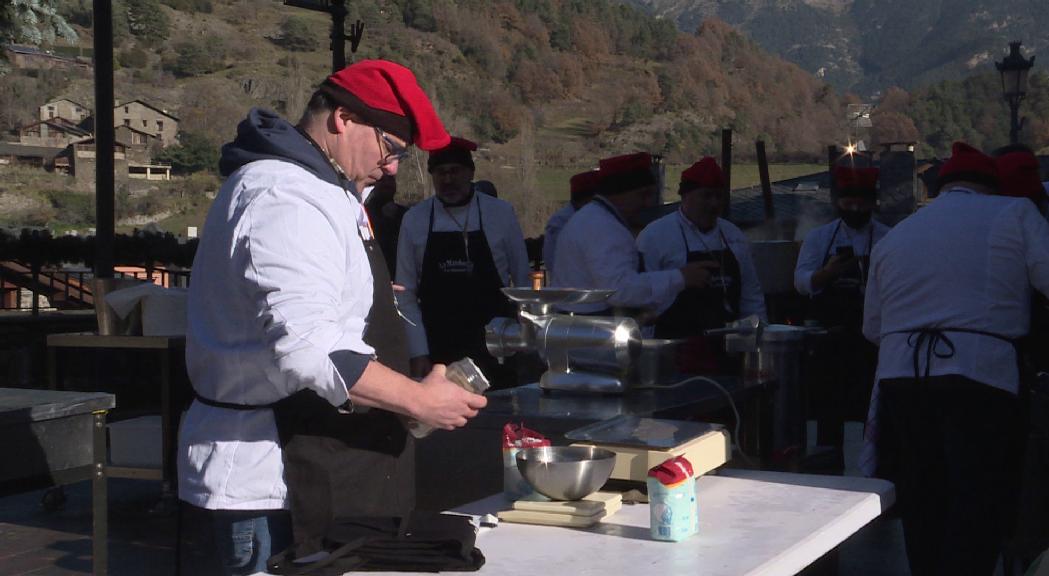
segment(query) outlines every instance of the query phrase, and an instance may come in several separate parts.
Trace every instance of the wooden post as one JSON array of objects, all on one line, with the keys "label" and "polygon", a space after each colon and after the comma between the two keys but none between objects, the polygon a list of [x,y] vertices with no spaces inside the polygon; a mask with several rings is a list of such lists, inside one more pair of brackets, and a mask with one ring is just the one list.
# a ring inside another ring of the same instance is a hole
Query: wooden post
[{"label": "wooden post", "polygon": [[731,182],[732,160],[732,136],[733,132],[731,128],[722,129],[721,142],[721,151],[722,157],[721,162],[721,166],[725,182],[723,201],[723,215],[727,216],[730,212],[731,194],[732,187]]},{"label": "wooden post", "polygon": [[94,274],[98,278],[113,278],[115,237],[115,167],[114,148],[115,140],[114,117],[114,75],[112,13],[112,0],[95,0],[93,4],[95,100],[95,115],[96,221]]},{"label": "wooden post", "polygon": [[770,179],[769,175],[765,144],[761,139],[756,142],[756,148],[757,158],[762,189],[762,194],[764,205],[765,221],[773,221],[775,218],[775,212]]},{"label": "wooden post", "polygon": [[839,154],[838,149],[836,145],[828,145],[828,172],[830,185],[831,197],[832,199],[835,195],[835,189],[833,172],[836,165]]}]

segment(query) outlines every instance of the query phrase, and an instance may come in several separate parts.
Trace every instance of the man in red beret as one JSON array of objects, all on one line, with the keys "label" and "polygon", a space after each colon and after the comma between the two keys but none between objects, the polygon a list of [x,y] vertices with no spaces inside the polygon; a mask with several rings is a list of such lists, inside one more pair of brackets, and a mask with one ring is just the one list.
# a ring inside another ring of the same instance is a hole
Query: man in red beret
[{"label": "man in red beret", "polygon": [[408,321],[408,345],[413,374],[421,376],[428,373],[433,362],[446,363],[469,357],[476,361],[495,388],[517,385],[512,363],[500,363],[488,353],[484,337],[485,326],[494,316],[514,316],[517,311],[501,291],[504,286],[527,285],[529,281],[529,264],[523,235],[512,206],[508,202],[477,191],[472,184],[475,170],[472,154],[478,145],[464,138],[452,138],[449,145],[430,152],[428,166],[436,195],[417,204],[407,212],[402,223],[398,249],[397,283],[405,288],[397,298]]},{"label": "man in red beret", "polygon": [[1041,174],[1041,167],[1037,157],[1030,148],[1022,144],[1014,144],[997,149],[993,153],[1001,181],[999,193],[1006,196],[1027,198],[1032,201],[1043,215],[1047,214],[1047,201],[1049,201]]},{"label": "man in red beret", "polygon": [[1013,485],[1016,480],[1019,408],[1017,398],[1021,378],[1016,341],[1028,332],[1032,289],[1049,295],[1049,226],[1028,199],[998,196],[999,176],[994,160],[964,143],[955,143],[951,159],[940,168],[941,192],[932,203],[895,226],[873,250],[865,307],[864,334],[880,347],[877,377],[866,434],[869,442],[862,466],[895,483],[912,574],[993,574],[1002,545],[1003,533],[1014,517]]},{"label": "man in red beret", "polygon": [[844,421],[863,422],[866,417],[877,359],[877,350],[862,335],[863,306],[871,252],[888,231],[888,227],[872,218],[878,191],[878,169],[837,166],[833,169],[833,202],[839,217],[829,223],[811,230],[803,241],[795,270],[795,288],[808,299],[807,318],[835,331],[835,337],[826,339],[814,355],[816,369],[810,384],[810,398],[817,424],[817,444],[833,448],[832,471],[844,470]]},{"label": "man in red beret", "polygon": [[682,172],[678,191],[681,197],[680,209],[647,225],[638,237],[637,242],[646,270],[678,269],[687,263],[704,263],[707,278],[701,285],[687,288],[678,295],[672,306],[659,317],[655,325],[656,338],[691,339],[700,349],[690,355],[697,363],[692,371],[719,372],[727,368],[719,362],[721,346],[716,351],[703,348],[705,330],[724,327],[725,323],[755,314],[767,321],[764,296],[750,252],[748,241],[739,228],[719,217],[723,206],[722,197],[725,183],[722,171],[713,158],[706,156]]},{"label": "man in red beret", "polygon": [[238,127],[236,139],[223,147],[220,168],[226,179],[209,212],[195,259],[188,303],[186,364],[196,397],[181,423],[178,452],[179,496],[184,505],[186,559],[192,573],[249,574],[266,570],[266,558],[290,546],[294,529],[295,556],[318,553],[333,517],[400,515],[411,507],[414,498],[412,448],[398,414],[447,430],[462,426],[487,402],[446,379],[438,366],[420,383],[409,378],[403,329],[395,310],[391,284],[357,192],[386,175],[394,175],[409,144],[430,150],[445,146],[450,139],[411,71],[391,62],[367,59],[331,75],[313,95],[298,125],[267,111],[253,108]]},{"label": "man in red beret", "polygon": [[635,312],[660,313],[670,306],[685,286],[702,286],[709,275],[705,264],[697,262],[687,263],[676,269],[644,271],[633,233],[644,210],[655,205],[657,194],[657,181],[651,157],[648,153],[637,153],[600,160],[599,167],[601,176],[596,196],[569,220],[559,236],[552,285],[571,288],[616,290],[606,303],[582,304],[564,307],[572,312],[589,314],[613,312],[609,307]]},{"label": "man in red beret", "polygon": [[589,170],[570,177],[570,201],[563,207],[552,215],[545,226],[542,251],[544,264],[548,275],[547,281],[552,283],[552,272],[554,265],[557,237],[566,224],[575,213],[594,197],[600,183],[600,172],[596,170]]}]

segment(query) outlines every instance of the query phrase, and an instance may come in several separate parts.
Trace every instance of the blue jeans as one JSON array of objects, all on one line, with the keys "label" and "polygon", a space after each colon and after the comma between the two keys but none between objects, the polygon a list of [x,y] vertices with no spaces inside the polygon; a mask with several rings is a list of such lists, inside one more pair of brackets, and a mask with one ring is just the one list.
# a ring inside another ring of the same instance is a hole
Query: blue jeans
[{"label": "blue jeans", "polygon": [[181,534],[182,573],[188,575],[243,576],[265,571],[268,558],[292,545],[291,521],[288,512],[283,510],[210,510],[199,508],[181,501]]}]

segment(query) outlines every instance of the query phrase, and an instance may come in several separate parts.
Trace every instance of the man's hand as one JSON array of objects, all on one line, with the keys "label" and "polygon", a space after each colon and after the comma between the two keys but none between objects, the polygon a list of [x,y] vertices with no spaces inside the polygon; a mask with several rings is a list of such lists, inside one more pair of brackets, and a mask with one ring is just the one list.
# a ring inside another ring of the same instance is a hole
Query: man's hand
[{"label": "man's hand", "polygon": [[437,363],[421,383],[421,392],[416,400],[411,416],[422,423],[438,428],[449,430],[464,426],[468,419],[477,415],[478,410],[487,405],[487,398],[467,391],[445,377],[445,366]]},{"label": "man's hand", "polygon": [[433,365],[429,357],[424,355],[411,358],[409,364],[410,376],[413,378],[422,378],[430,374],[433,367]]},{"label": "man's hand", "polygon": [[717,262],[711,261],[688,262],[681,270],[685,280],[686,287],[691,288],[702,288],[706,286],[710,279],[713,271],[717,270],[720,266]]},{"label": "man's hand", "polygon": [[811,283],[814,291],[820,291],[856,264],[858,257],[853,255],[836,254],[829,259],[824,267],[819,270],[812,275]]}]

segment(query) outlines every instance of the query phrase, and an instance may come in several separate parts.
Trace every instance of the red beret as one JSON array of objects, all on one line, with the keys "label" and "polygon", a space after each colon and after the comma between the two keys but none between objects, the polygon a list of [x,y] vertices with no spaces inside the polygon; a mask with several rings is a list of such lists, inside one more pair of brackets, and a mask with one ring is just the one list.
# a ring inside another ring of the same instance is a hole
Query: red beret
[{"label": "red beret", "polygon": [[939,184],[940,188],[951,182],[960,181],[970,181],[993,188],[997,188],[999,184],[999,176],[995,161],[989,156],[963,142],[955,142],[952,148],[952,156],[941,168],[939,174]]},{"label": "red beret", "polygon": [[722,189],[725,184],[724,174],[713,157],[706,156],[682,172],[679,190],[680,194],[694,189],[703,188],[707,188]]},{"label": "red beret", "polygon": [[365,122],[387,131],[424,150],[433,150],[447,146],[450,138],[433,108],[430,101],[419,85],[414,75],[408,68],[392,62],[381,60],[362,60],[346,67],[329,77],[320,88],[339,104],[360,115]]},{"label": "red beret", "polygon": [[593,194],[600,184],[601,174],[600,170],[590,170],[572,176],[570,180],[570,194],[574,197],[581,194]]},{"label": "red beret", "polygon": [[998,193],[1005,196],[1028,198],[1036,202],[1046,194],[1041,180],[1039,163],[1036,156],[1032,153],[1027,151],[1017,151],[1007,153],[995,159],[1001,185]]},{"label": "red beret", "polygon": [[857,196],[874,198],[877,194],[877,188],[879,176],[879,169],[871,167],[867,168],[856,168],[839,165],[834,167],[833,175],[836,194],[840,197]]},{"label": "red beret", "polygon": [[452,136],[448,145],[436,150],[430,152],[428,160],[428,171],[432,171],[436,166],[451,163],[460,164],[468,167],[474,169],[474,163],[472,159],[472,152],[477,150],[478,145],[468,139]]},{"label": "red beret", "polygon": [[652,168],[652,156],[647,153],[641,152],[603,159],[599,161],[599,172],[601,176],[599,193],[612,195],[657,184],[656,178]]}]

